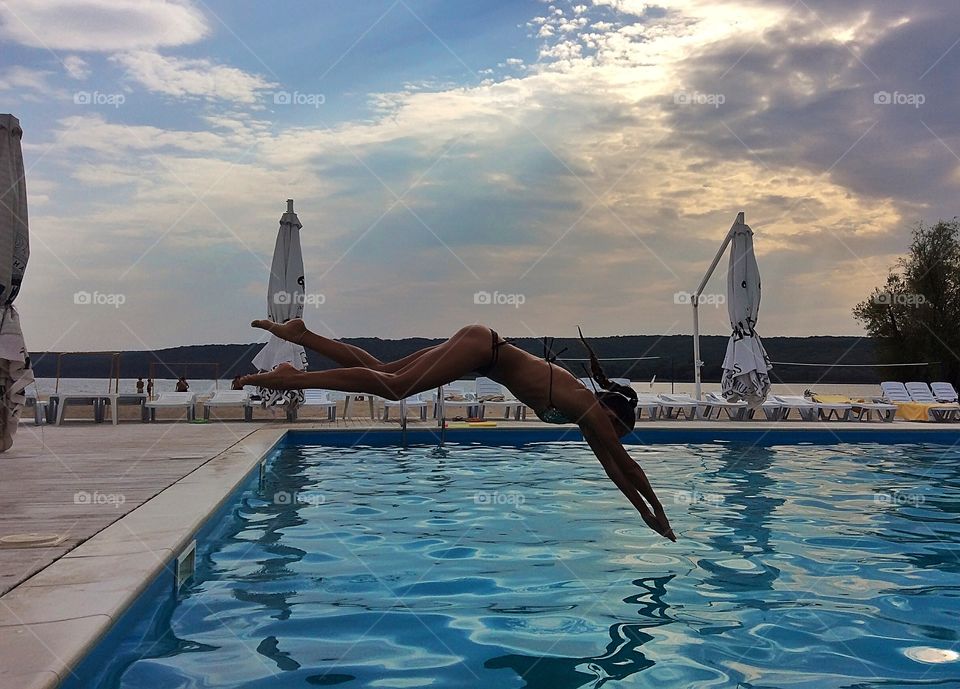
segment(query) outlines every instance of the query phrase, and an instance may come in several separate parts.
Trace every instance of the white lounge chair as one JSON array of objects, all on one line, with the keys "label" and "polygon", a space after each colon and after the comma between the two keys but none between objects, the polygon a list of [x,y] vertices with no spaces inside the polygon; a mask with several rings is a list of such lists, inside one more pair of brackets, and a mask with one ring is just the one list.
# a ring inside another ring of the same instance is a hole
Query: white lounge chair
[{"label": "white lounge chair", "polygon": [[661,415],[666,418],[675,418],[679,419],[682,414],[686,420],[692,420],[698,417],[698,410],[702,403],[685,394],[659,394]]},{"label": "white lounge chair", "polygon": [[745,401],[731,402],[727,401],[720,395],[714,392],[706,392],[702,401],[702,405],[704,410],[702,413],[704,418],[709,419],[713,417],[713,413],[716,412],[716,419],[721,420],[721,413],[726,413],[728,420],[744,420],[747,412],[748,406]]},{"label": "white lounge chair", "polygon": [[[597,383],[592,378],[586,377],[582,377],[577,380],[588,389],[592,391],[600,391],[601,389]],[[614,383],[628,387],[632,387],[632,381],[626,378],[610,378],[609,380]]]},{"label": "white lounge chair", "polygon": [[929,386],[924,382],[908,382],[905,385],[907,391],[913,401],[924,403],[939,403],[951,406],[955,405],[959,407],[955,401],[951,402],[944,401],[937,398]]},{"label": "white lounge chair", "polygon": [[910,396],[904,384],[900,382],[892,381],[886,381],[881,383],[881,390],[884,398],[892,403],[906,403],[915,401]]},{"label": "white lounge chair", "polygon": [[920,382],[910,382],[905,385],[907,392],[912,400],[924,404],[936,404],[947,412],[946,416],[951,420],[956,420],[960,415],[960,405],[955,402],[941,402],[935,397],[928,384]]},{"label": "white lounge chair", "polygon": [[119,407],[124,405],[135,406],[140,406],[140,411],[141,421],[145,420],[147,395],[144,393],[108,393],[99,397],[101,407],[100,414],[101,421],[102,421],[107,407],[111,407],[111,419],[113,425],[117,425],[119,414]]},{"label": "white lounge chair", "polygon": [[[803,419],[810,421],[819,419],[826,420],[832,419],[845,421],[849,420],[852,409],[852,405],[848,403],[835,402],[819,402],[810,400],[805,397],[796,396],[776,395],[775,399],[786,407],[796,409]],[[787,417],[788,409],[783,418]]]},{"label": "white lounge chair", "polygon": [[405,416],[406,412],[411,408],[420,410],[420,417],[424,422],[427,418],[427,412],[428,402],[424,400],[421,393],[417,393],[399,401],[383,399],[384,409],[383,420],[388,422],[390,409],[395,408],[399,409],[401,416]]},{"label": "white lounge chair", "polygon": [[646,393],[638,393],[638,402],[636,410],[637,418],[639,421],[645,411],[649,420],[656,420],[660,415],[663,404],[662,400],[654,394]]},{"label": "white lounge chair", "polygon": [[[812,396],[814,401],[820,408],[820,417],[828,420],[832,412],[836,411],[839,419],[839,411],[845,415],[843,420],[848,420],[851,414],[856,415],[857,421],[870,420],[875,412],[881,421],[893,422],[897,409],[896,405],[882,402],[869,402],[851,398],[841,394],[827,394],[817,393]],[[845,408],[849,406],[849,411]]]},{"label": "white lounge chair", "polygon": [[350,411],[352,403],[359,397],[366,401],[369,409],[369,417],[371,421],[376,420],[375,402],[376,396],[368,394],[364,395],[360,395],[356,393],[350,393],[338,391],[328,391],[328,398],[332,401],[338,401],[342,400],[344,403],[342,415],[343,420],[350,417]]},{"label": "white lounge chair", "polygon": [[156,420],[156,413],[157,409],[181,409],[185,410],[189,421],[193,421],[195,418],[196,393],[186,392],[160,392],[155,400],[146,402],[145,406],[148,411],[148,417],[151,422]]},{"label": "white lounge chair", "polygon": [[938,402],[947,403],[954,403],[958,402],[958,393],[950,382],[934,382],[930,384],[932,392]]},{"label": "white lounge chair", "polygon": [[34,423],[37,427],[47,421],[47,411],[48,407],[47,402],[41,401],[34,395],[25,395],[25,407],[29,408],[32,407],[34,415]]},{"label": "white lounge chair", "polygon": [[292,420],[296,420],[296,416],[300,409],[311,407],[326,411],[328,421],[336,421],[337,405],[337,401],[331,399],[329,391],[318,389],[304,389],[304,400],[298,409],[294,411]]},{"label": "white lounge chair", "polygon": [[772,401],[781,406],[782,411],[780,417],[781,420],[788,420],[791,411],[796,411],[801,420],[809,421],[813,421],[817,420],[819,412],[819,405],[803,397],[797,396],[775,395],[771,395]]},{"label": "white lounge chair", "polygon": [[913,401],[924,404],[937,404],[939,410],[943,410],[945,418],[944,420],[957,420],[960,415],[960,406],[956,403],[942,403],[936,398],[928,385],[924,382],[908,382],[905,385],[907,391]]},{"label": "white lounge chair", "polygon": [[480,411],[476,396],[473,392],[469,392],[459,387],[449,386],[442,386],[443,399],[441,400],[437,392],[423,394],[433,401],[434,417],[439,418],[446,415],[446,410],[448,407],[457,408],[465,408],[467,417],[474,417],[479,416]]},{"label": "white lounge chair", "polygon": [[66,407],[70,405],[77,406],[91,406],[93,414],[93,420],[98,423],[102,422],[101,396],[87,393],[59,393],[50,396],[48,410],[51,406],[55,412],[56,425],[61,425],[65,418]]},{"label": "white lounge chair", "polygon": [[[515,408],[514,417],[518,421],[524,404],[518,400],[505,388],[500,384],[487,377],[478,377],[475,382],[475,389],[474,394],[479,406],[479,418],[484,419],[488,408],[503,410],[503,419],[509,419],[511,415],[511,410]],[[488,399],[498,397],[503,399]]]},{"label": "white lounge chair", "polygon": [[783,405],[769,396],[759,407],[747,408],[744,415],[745,419],[754,419],[758,408],[762,411],[767,421],[778,421],[783,419],[784,411]]},{"label": "white lounge chair", "polygon": [[[881,383],[881,388],[884,400],[894,404],[916,403],[919,402],[912,397],[903,383],[895,381],[886,381]],[[956,415],[958,407],[954,405],[942,405],[934,400],[926,404],[934,405],[927,408],[928,420],[940,422],[952,420]]]},{"label": "white lounge chair", "polygon": [[252,421],[253,406],[248,393],[244,390],[218,390],[208,399],[202,403],[203,409],[203,416],[205,420],[209,420],[211,408],[231,407],[242,406],[244,421]]},{"label": "white lounge chair", "polygon": [[813,401],[817,406],[818,415],[821,420],[827,420],[849,421],[853,405],[847,402],[827,402]]},{"label": "white lounge chair", "polygon": [[853,413],[857,415],[857,421],[863,421],[865,416],[867,421],[872,420],[872,415],[876,413],[880,421],[887,422],[892,422],[895,417],[897,409],[897,405],[881,402],[861,402],[851,401],[853,409]]}]

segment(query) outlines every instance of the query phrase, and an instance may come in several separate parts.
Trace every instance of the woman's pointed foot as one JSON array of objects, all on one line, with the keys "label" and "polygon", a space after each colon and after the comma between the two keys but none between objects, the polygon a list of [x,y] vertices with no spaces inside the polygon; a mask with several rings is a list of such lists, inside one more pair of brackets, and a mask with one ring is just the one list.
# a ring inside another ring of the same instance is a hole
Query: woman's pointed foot
[{"label": "woman's pointed foot", "polygon": [[295,344],[300,344],[304,334],[308,331],[302,319],[296,319],[292,319],[281,324],[265,319],[255,320],[250,323],[252,327],[263,329],[268,331],[283,340],[291,342]]},{"label": "woman's pointed foot", "polygon": [[300,371],[288,363],[282,363],[271,371],[267,372],[243,376],[239,382],[242,385],[249,385],[271,389],[283,390],[296,389],[300,389],[301,385],[299,381]]}]

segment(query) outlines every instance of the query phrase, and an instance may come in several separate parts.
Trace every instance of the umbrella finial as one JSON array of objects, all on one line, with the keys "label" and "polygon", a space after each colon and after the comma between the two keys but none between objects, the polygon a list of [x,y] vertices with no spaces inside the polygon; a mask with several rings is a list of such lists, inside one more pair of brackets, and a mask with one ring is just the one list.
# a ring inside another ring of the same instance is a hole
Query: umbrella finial
[{"label": "umbrella finial", "polygon": [[289,213],[293,213],[294,211],[293,205],[295,200],[291,199],[287,199],[287,212]]},{"label": "umbrella finial", "polygon": [[742,210],[738,214],[736,222],[738,223],[736,224],[745,224],[745,214]]}]

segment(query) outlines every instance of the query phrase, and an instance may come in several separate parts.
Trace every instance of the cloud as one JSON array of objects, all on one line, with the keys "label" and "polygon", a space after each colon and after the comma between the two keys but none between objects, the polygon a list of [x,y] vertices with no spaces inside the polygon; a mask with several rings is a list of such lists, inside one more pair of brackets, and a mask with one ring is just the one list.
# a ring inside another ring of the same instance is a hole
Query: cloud
[{"label": "cloud", "polygon": [[128,76],[150,91],[180,99],[198,98],[208,100],[220,100],[251,105],[260,100],[262,91],[276,86],[258,75],[251,74],[237,68],[217,64],[205,59],[187,59],[161,55],[150,51],[134,51],[120,54],[110,58],[127,69]]},{"label": "cloud", "polygon": [[90,69],[88,63],[81,57],[75,55],[71,55],[63,58],[63,65],[65,70],[70,78],[78,80],[85,80],[90,74]]},{"label": "cloud", "polygon": [[108,52],[184,45],[198,41],[210,32],[203,14],[188,2],[171,0],[20,0],[15,3],[0,3],[0,37],[32,47],[57,50]]},{"label": "cloud", "polygon": [[45,70],[35,69],[16,65],[12,65],[0,72],[0,91],[25,91],[50,92],[54,90],[47,81],[51,73]]},{"label": "cloud", "polygon": [[214,156],[228,151],[230,146],[240,144],[241,140],[234,136],[213,130],[195,131],[166,129],[147,125],[130,125],[108,122],[102,114],[70,116],[62,119],[59,127],[54,133],[54,142],[58,149],[66,153],[71,150],[82,150],[87,155],[97,156],[105,160],[110,160],[118,156],[127,156],[126,164],[135,169],[144,164],[143,154],[156,154],[171,151],[177,151],[190,155],[202,153]]}]

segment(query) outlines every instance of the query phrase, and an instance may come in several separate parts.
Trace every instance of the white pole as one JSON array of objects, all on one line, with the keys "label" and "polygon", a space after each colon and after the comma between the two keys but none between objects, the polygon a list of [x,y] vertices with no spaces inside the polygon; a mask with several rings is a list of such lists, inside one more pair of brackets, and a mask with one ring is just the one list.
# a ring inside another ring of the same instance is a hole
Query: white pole
[{"label": "white pole", "polygon": [[694,341],[694,361],[695,383],[695,399],[701,400],[701,371],[702,361],[700,360],[698,299],[692,299],[693,313]]},{"label": "white pole", "polygon": [[725,237],[721,246],[692,297],[694,324],[694,360],[695,382],[695,396],[696,400],[701,400],[701,368],[703,363],[700,359],[699,330],[699,314],[698,309],[699,299],[708,282],[732,239],[734,228],[738,225],[745,224],[745,214],[741,211]]}]

